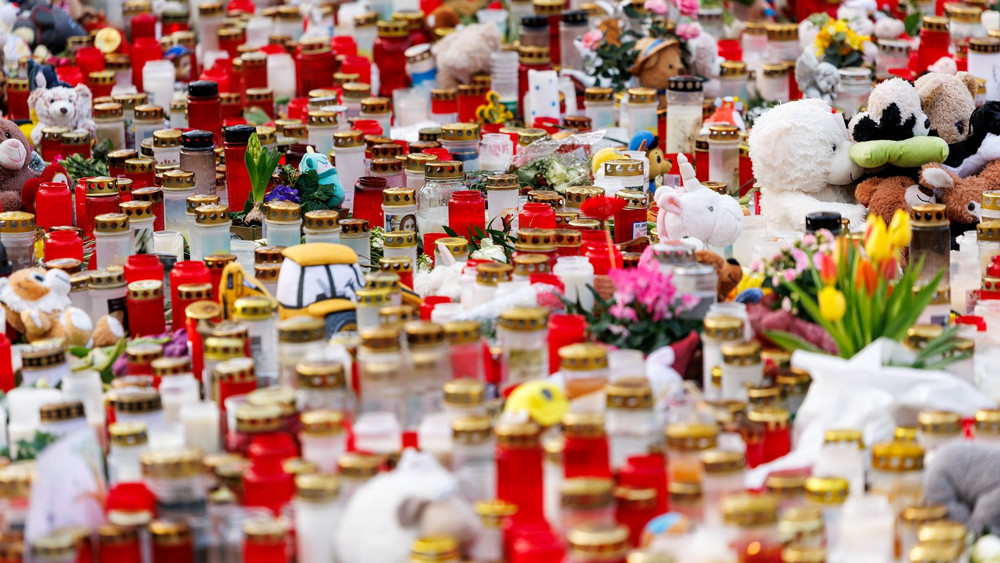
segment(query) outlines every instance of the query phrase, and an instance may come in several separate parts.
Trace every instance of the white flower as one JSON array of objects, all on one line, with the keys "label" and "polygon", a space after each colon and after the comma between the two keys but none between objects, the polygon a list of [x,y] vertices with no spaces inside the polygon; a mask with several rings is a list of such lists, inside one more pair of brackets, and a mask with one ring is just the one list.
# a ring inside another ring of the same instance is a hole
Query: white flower
[{"label": "white flower", "polygon": [[469,257],[473,259],[489,260],[507,263],[507,258],[503,248],[499,245],[494,244],[492,240],[485,238],[480,241],[480,249],[473,252]]},{"label": "white flower", "polygon": [[973,546],[972,550],[971,559],[976,563],[1000,563],[1000,538],[994,535],[985,535],[978,540]]}]

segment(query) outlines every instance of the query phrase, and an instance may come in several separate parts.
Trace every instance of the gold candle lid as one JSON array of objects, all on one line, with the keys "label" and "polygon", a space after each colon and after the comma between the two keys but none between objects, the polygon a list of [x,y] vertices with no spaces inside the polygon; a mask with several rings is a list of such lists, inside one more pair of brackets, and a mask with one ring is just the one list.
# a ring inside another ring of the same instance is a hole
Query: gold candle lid
[{"label": "gold candle lid", "polygon": [[742,527],[751,527],[776,523],[778,503],[776,497],[766,494],[735,493],[725,496],[722,500],[722,506],[723,516],[726,523]]},{"label": "gold candle lid", "polygon": [[924,448],[914,442],[895,440],[897,441],[879,443],[872,446],[872,466],[876,469],[883,471],[897,472],[922,470],[924,462]]},{"label": "gold candle lid", "polygon": [[120,213],[107,213],[98,215],[94,219],[94,231],[95,235],[99,233],[102,234],[111,234],[129,232],[129,219],[127,215]]}]

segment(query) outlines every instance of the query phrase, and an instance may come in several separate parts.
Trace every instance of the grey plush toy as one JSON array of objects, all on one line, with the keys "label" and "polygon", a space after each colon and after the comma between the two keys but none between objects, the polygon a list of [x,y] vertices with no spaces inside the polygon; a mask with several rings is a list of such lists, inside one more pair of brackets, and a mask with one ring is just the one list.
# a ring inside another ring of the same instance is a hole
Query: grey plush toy
[{"label": "grey plush toy", "polygon": [[970,531],[977,533],[988,528],[992,534],[1000,533],[1000,470],[1000,446],[986,445],[968,442],[953,442],[937,449],[925,475],[924,498],[929,503],[947,506],[949,519],[966,523]]}]

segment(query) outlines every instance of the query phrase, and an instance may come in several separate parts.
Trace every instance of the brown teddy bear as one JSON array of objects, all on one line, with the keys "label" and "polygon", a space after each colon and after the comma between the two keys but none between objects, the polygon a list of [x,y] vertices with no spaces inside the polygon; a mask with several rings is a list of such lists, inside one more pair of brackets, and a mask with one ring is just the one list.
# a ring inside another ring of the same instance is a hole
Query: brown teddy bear
[{"label": "brown teddy bear", "polygon": [[646,37],[638,40],[635,45],[637,55],[632,67],[627,70],[632,75],[638,78],[642,86],[659,90],[667,89],[669,79],[675,76],[686,74],[687,70],[683,63],[680,43],[675,39],[661,39]]},{"label": "brown teddy bear", "polygon": [[950,145],[963,141],[969,136],[969,122],[975,107],[975,99],[977,84],[975,77],[965,71],[952,75],[937,73],[929,73],[922,76],[915,81],[914,85],[920,98],[921,108],[930,120],[930,134],[940,137]]},{"label": "brown teddy bear", "polygon": [[22,209],[22,186],[29,180],[39,176],[29,166],[32,148],[21,129],[12,121],[0,119],[0,175],[0,206],[3,211],[18,211]]},{"label": "brown teddy bear", "polygon": [[699,250],[695,252],[696,262],[713,266],[716,270],[718,281],[718,300],[721,302],[727,300],[731,292],[738,286],[742,279],[743,273],[741,266],[734,259],[727,260],[718,254],[710,250]]},{"label": "brown teddy bear", "polygon": [[70,278],[66,272],[56,269],[46,271],[39,268],[26,268],[16,271],[7,278],[0,278],[0,300],[6,311],[6,322],[30,342],[53,339],[62,339],[67,346],[111,346],[125,334],[120,320],[110,316],[101,317],[95,326],[87,312],[72,306],[69,298]]},{"label": "brown teddy bear", "polygon": [[993,160],[977,175],[963,178],[937,164],[928,164],[923,167],[920,178],[921,187],[933,191],[937,196],[937,201],[946,205],[947,215],[952,224],[969,225],[979,222],[983,192],[1000,189],[1000,160]]}]

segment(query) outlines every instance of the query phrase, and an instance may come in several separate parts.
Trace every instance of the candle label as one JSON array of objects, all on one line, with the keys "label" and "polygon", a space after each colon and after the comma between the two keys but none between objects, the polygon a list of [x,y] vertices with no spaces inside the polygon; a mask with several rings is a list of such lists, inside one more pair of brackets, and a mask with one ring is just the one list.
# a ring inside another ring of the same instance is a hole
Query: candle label
[{"label": "candle label", "polygon": [[150,228],[138,228],[133,231],[132,249],[134,254],[149,254],[154,252],[153,243],[153,230]]},{"label": "candle label", "polygon": [[126,331],[128,331],[127,304],[127,299],[126,295],[125,296],[107,299],[107,306],[108,314],[115,317],[119,320]]},{"label": "candle label", "polygon": [[638,221],[633,223],[632,228],[632,239],[634,239],[647,236],[648,232],[648,222],[644,220],[642,221]]},{"label": "candle label", "polygon": [[543,376],[546,372],[547,368],[543,350],[533,350],[513,349],[508,352],[508,384],[518,383]]},{"label": "candle label", "polygon": [[408,231],[417,232],[417,222],[415,213],[390,214],[388,211],[384,214],[385,220],[385,232],[403,230]]}]

